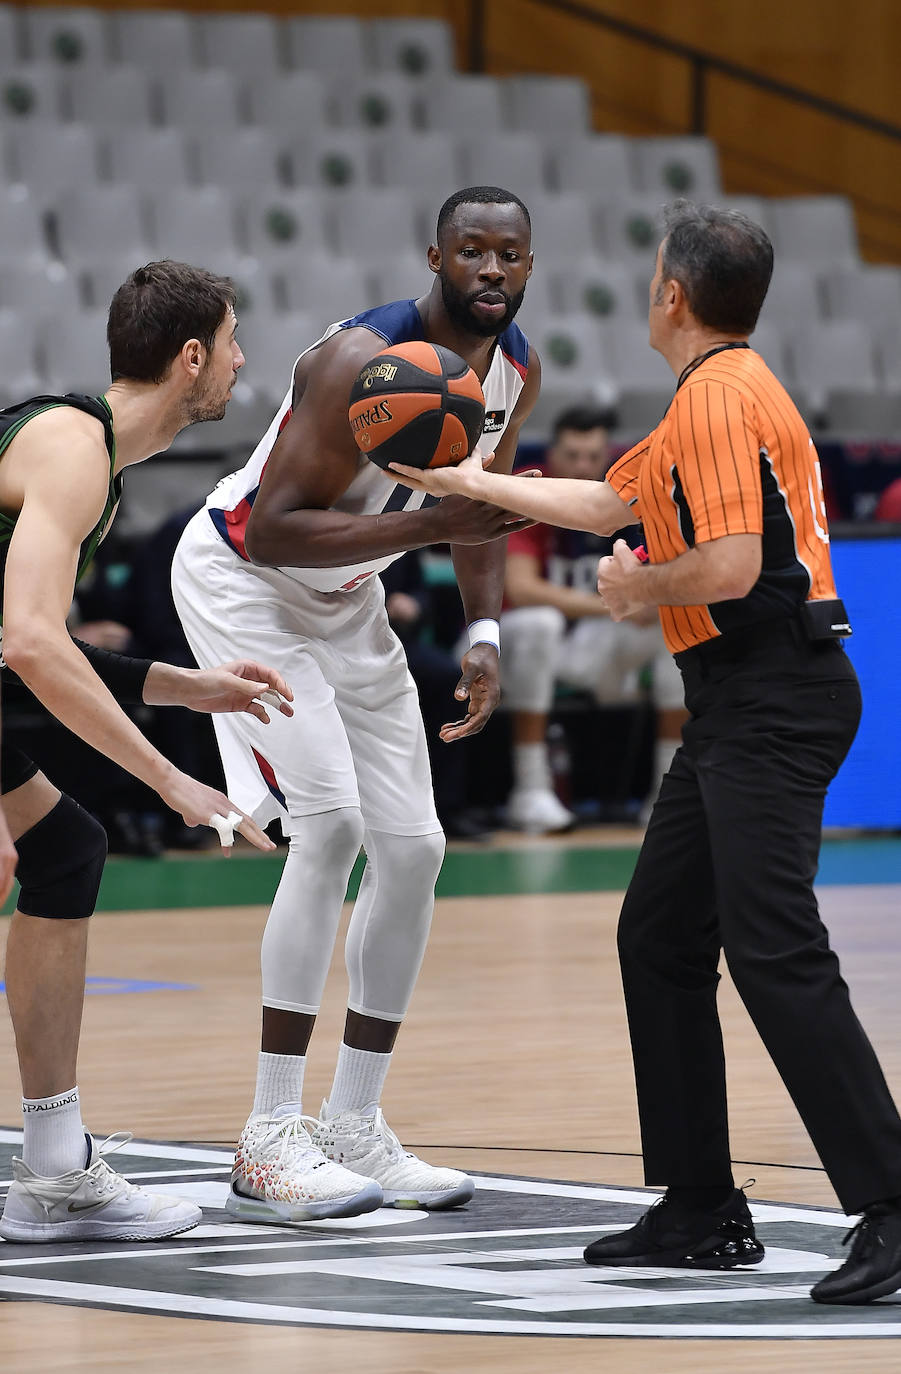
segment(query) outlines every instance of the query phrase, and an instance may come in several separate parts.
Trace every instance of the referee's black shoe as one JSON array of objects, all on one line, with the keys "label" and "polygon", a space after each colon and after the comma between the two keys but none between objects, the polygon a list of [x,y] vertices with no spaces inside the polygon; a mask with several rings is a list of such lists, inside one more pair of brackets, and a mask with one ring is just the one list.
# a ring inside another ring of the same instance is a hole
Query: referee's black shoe
[{"label": "referee's black shoe", "polygon": [[845,1243],[852,1240],[850,1254],[840,1267],[827,1275],[812,1288],[811,1295],[816,1302],[827,1304],[861,1305],[901,1289],[901,1205],[893,1201],[868,1207],[857,1224],[845,1237]]},{"label": "referee's black shoe", "polygon": [[584,1259],[589,1265],[671,1267],[718,1270],[759,1264],[764,1258],[764,1247],[757,1239],[745,1196],[741,1189],[735,1189],[728,1200],[715,1209],[706,1211],[690,1208],[665,1194],[628,1230],[599,1238],[584,1250]]}]

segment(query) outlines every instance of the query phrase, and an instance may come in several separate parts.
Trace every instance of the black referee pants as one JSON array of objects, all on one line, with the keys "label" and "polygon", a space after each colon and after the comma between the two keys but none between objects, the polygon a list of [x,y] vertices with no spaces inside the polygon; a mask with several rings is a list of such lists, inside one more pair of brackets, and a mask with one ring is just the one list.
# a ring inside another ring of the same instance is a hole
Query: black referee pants
[{"label": "black referee pants", "polygon": [[839,644],[807,645],[794,627],[782,622],[762,643],[753,636],[738,650],[679,655],[691,717],[654,811],[621,912],[618,943],[635,1069],[646,1183],[657,1186],[710,1186],[731,1182],[723,1045],[716,1003],[719,955],[722,949],[736,987],[797,1108],[844,1209],[852,1214],[873,1201],[901,1194],[901,1122],[875,1054],[853,1010],[814,897],[825,793],[854,738],[860,715],[860,689],[852,666]]}]

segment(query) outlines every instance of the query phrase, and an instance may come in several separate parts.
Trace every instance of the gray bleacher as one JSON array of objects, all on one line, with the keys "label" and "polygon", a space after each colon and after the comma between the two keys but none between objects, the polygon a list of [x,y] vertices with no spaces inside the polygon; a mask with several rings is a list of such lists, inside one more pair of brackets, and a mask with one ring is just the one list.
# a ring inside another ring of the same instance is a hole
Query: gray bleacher
[{"label": "gray bleacher", "polygon": [[535,270],[520,317],[544,361],[544,393],[526,433],[542,436],[560,405],[590,396],[616,406],[625,434],[655,424],[673,387],[667,368],[646,344],[647,294],[664,202],[679,195],[740,207],[764,224],[774,241],[778,266],[757,339],[814,426],[859,436],[893,431],[901,424],[901,272],[860,262],[851,207],[841,196],[802,196],[769,200],[723,193],[715,146],[703,137],[639,138],[591,129],[589,91],[574,78],[534,75],[498,78],[455,71],[453,32],[439,20],[326,17],[98,10],[0,5],[0,401],[29,389],[79,385],[99,390],[106,384],[102,325],[109,296],[130,268],[152,256],[175,255],[229,271],[239,285],[247,365],[226,422],[183,436],[182,448],[224,444],[246,449],[285,387],[293,356],[335,318],[397,296],[424,293],[431,281],[424,257],[441,199],[462,184],[499,183],[522,196],[532,211]]}]

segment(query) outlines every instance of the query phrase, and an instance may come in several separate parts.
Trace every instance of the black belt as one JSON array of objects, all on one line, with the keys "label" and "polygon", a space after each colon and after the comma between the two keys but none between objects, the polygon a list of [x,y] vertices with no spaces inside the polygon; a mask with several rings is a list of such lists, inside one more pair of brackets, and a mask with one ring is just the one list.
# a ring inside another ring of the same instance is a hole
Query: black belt
[{"label": "black belt", "polygon": [[[812,648],[812,643],[798,617],[784,617],[737,628],[674,655],[674,659],[680,670],[723,663],[740,662],[763,650],[788,646]],[[839,643],[835,640],[822,642]]]}]

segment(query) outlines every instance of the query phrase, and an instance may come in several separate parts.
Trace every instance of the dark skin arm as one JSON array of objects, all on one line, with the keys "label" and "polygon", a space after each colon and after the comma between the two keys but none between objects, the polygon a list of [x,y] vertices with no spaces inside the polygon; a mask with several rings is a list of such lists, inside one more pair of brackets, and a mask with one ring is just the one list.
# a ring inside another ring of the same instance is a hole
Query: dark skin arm
[{"label": "dark skin arm", "polygon": [[[464,606],[467,624],[482,618],[498,619],[502,602],[506,557],[506,541],[474,547],[452,546],[452,556]],[[498,656],[494,646],[484,643],[473,646],[463,657],[461,678],[455,690],[455,698],[460,701],[468,700],[467,713],[464,719],[441,726],[440,737],[446,743],[481,731],[499,702],[500,696]],[[528,374],[509,424],[497,448],[493,466],[499,471],[511,473],[521,427],[534,406],[539,392],[541,372],[538,355],[530,349]]]},{"label": "dark skin arm", "polygon": [[[342,331],[299,362],[295,371],[293,415],[275,443],[246,531],[246,549],[254,562],[269,566],[338,567],[438,543],[451,543],[467,620],[498,616],[501,598],[506,534],[532,522],[512,516],[497,506],[453,495],[424,510],[370,515],[349,514],[331,509],[353,480],[362,461],[347,420],[348,398],[353,383],[364,364],[385,346],[382,338],[366,328],[355,328]],[[441,738],[450,741],[482,730],[500,696],[497,653],[490,645],[478,645],[464,655],[456,699],[470,699],[465,719],[442,728]],[[518,432],[538,393],[538,366],[531,370],[497,461],[511,466]]]},{"label": "dark skin arm", "polygon": [[354,479],[363,460],[354,442],[347,416],[350,388],[363,365],[384,347],[384,340],[367,328],[356,328],[342,331],[299,362],[295,372],[295,402],[292,417],[276,441],[247,527],[246,548],[253,562],[266,566],[322,568],[363,562],[435,543],[478,544],[499,538],[527,523],[489,504],[456,497],[420,511],[365,515],[350,514],[330,509]]}]

